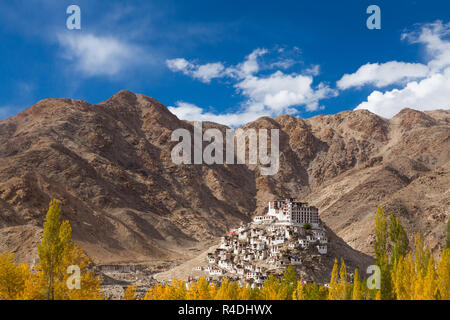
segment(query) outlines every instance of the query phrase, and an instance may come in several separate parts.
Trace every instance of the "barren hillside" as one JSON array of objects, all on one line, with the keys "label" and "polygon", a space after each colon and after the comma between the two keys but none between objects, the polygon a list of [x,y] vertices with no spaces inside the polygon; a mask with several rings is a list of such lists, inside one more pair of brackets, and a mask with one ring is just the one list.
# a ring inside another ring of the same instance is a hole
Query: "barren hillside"
[{"label": "barren hillside", "polygon": [[[335,250],[336,254],[367,262],[366,257],[353,249],[371,254],[373,219],[377,204],[382,203],[389,212],[395,212],[407,228],[410,235],[419,227],[423,232],[427,243],[436,253],[444,243],[444,226],[450,214],[450,112],[439,110],[425,113],[407,109],[390,119],[381,118],[367,111],[346,111],[338,114],[302,119],[286,115],[275,118],[262,118],[248,124],[244,128],[280,128],[280,170],[275,176],[261,176],[257,168],[240,165],[174,165],[169,154],[176,143],[170,141],[171,132],[179,127],[193,131],[192,124],[178,119],[155,99],[126,91],[122,91],[106,101],[96,105],[68,99],[46,99],[8,120],[0,121],[0,251],[13,250],[22,261],[32,259],[49,201],[54,197],[62,200],[64,217],[72,223],[74,239],[98,262],[106,263],[191,258],[186,248],[205,247],[232,227],[265,210],[266,202],[277,196],[291,196],[304,199],[319,207],[322,218],[335,234],[351,246]],[[205,127],[226,128],[217,124],[209,123]]]}]

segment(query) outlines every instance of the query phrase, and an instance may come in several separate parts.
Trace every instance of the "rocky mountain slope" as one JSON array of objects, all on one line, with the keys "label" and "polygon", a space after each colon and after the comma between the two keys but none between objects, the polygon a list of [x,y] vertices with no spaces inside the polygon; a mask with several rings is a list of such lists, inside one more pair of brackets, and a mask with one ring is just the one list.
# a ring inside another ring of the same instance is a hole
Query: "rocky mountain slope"
[{"label": "rocky mountain slope", "polygon": [[[264,117],[248,124],[244,128],[280,128],[280,170],[275,176],[261,176],[257,167],[242,165],[174,165],[169,154],[176,143],[170,141],[172,131],[178,127],[193,131],[192,123],[180,120],[155,99],[122,90],[108,100],[96,105],[68,99],[46,99],[7,120],[0,121],[0,251],[13,250],[21,260],[32,260],[34,247],[39,240],[41,228],[50,199],[54,197],[62,201],[64,218],[69,219],[73,228],[73,238],[98,262],[106,263],[193,258],[188,249],[210,246],[229,229],[265,210],[267,202],[275,197],[290,196],[306,200],[319,207],[321,218],[335,234],[337,246],[336,254],[351,260],[369,262],[369,258],[360,252],[372,255],[373,219],[377,204],[383,204],[387,212],[395,212],[407,228],[410,236],[420,227],[429,246],[437,253],[444,243],[444,227],[450,213],[450,111],[421,112],[406,109],[391,119],[381,118],[367,111],[347,111],[334,115],[324,115],[303,119],[285,115],[273,119]],[[208,122],[204,127],[214,127],[224,131],[224,126]]]}]

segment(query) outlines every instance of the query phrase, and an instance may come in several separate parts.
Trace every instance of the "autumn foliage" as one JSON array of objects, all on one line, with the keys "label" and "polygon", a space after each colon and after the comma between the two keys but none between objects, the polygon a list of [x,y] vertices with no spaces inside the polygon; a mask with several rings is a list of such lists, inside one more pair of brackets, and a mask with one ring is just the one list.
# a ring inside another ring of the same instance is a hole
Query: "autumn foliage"
[{"label": "autumn foliage", "polygon": [[[31,268],[25,264],[18,265],[14,263],[14,256],[9,253],[0,256],[0,299],[43,300],[95,300],[103,298],[100,289],[100,280],[94,276],[93,272],[89,270],[92,264],[90,260],[84,253],[81,248],[75,245],[71,239],[71,228],[68,221],[60,222],[61,205],[57,200],[52,200],[47,213],[42,240],[38,248],[39,264]],[[79,288],[70,288],[68,283],[72,274],[67,272],[69,266],[76,266],[80,271],[80,283]]]},{"label": "autumn foliage", "polygon": [[[204,277],[188,283],[180,280],[174,280],[169,284],[159,284],[150,288],[142,300],[377,300],[386,299],[409,300],[450,300],[450,257],[449,238],[439,260],[435,261],[429,250],[425,248],[421,233],[417,232],[412,250],[405,231],[397,218],[393,215],[387,219],[382,208],[378,207],[375,219],[375,230],[376,240],[374,245],[376,264],[381,270],[380,288],[369,288],[358,268],[350,275],[344,260],[335,259],[328,284],[324,285],[309,283],[298,277],[293,267],[289,266],[280,278],[270,274],[261,288],[253,288],[248,284],[243,284],[225,279],[219,284],[207,281]],[[16,264],[12,253],[0,254],[0,300],[98,300],[103,298],[100,288],[100,281],[91,270],[92,262],[78,246],[71,239],[72,230],[68,221],[61,222],[61,204],[56,200],[52,200],[47,213],[42,240],[38,248],[39,263],[31,268],[26,264]],[[137,291],[134,284],[124,290],[124,300],[138,300]],[[74,265],[79,271],[79,286],[74,289],[71,269]]]}]

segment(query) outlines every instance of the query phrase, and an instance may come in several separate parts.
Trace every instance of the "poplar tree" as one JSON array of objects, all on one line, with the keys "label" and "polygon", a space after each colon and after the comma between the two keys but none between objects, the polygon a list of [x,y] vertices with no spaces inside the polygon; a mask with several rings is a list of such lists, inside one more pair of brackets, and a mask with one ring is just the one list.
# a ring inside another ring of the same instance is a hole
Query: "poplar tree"
[{"label": "poplar tree", "polygon": [[54,198],[50,203],[46,218],[44,225],[44,229],[43,238],[38,247],[39,263],[45,279],[47,283],[46,294],[48,300],[54,300],[54,289],[55,278],[61,270],[63,253],[65,249],[70,243],[70,234],[68,231],[69,226],[67,221],[60,223],[61,204]]},{"label": "poplar tree", "polygon": [[424,282],[422,298],[426,300],[432,300],[436,299],[438,290],[437,285],[438,284],[436,270],[435,262],[433,258],[433,256],[432,255],[428,262],[428,265],[426,275],[424,278]]},{"label": "poplar tree", "polygon": [[422,236],[420,230],[416,232],[415,247],[415,263],[417,272],[421,272],[423,276],[425,275],[427,268],[430,257],[431,259],[431,254],[428,249],[425,248]]},{"label": "poplar tree", "polygon": [[14,254],[7,252],[4,255],[0,253],[0,300],[12,300],[19,299],[25,287],[26,280],[30,277],[30,271],[27,265],[23,264],[17,265],[14,261]]},{"label": "poplar tree", "polygon": [[338,285],[338,299],[343,300],[347,300],[349,297],[350,290],[350,286],[348,280],[347,271],[345,263],[343,259],[341,257],[341,264],[339,273],[339,277],[340,279]]},{"label": "poplar tree", "polygon": [[281,280],[281,285],[286,288],[285,290],[287,291],[286,296],[287,294],[287,299],[292,299],[292,295],[297,285],[297,275],[292,265],[290,265],[285,271]]},{"label": "poplar tree", "polygon": [[378,206],[375,218],[375,232],[376,238],[374,247],[376,258],[376,263],[380,266],[385,263],[387,252],[387,222],[385,217],[383,208],[380,206]]},{"label": "poplar tree", "polygon": [[329,285],[328,296],[328,300],[337,300],[338,298],[338,285],[339,277],[338,264],[338,260],[335,258],[334,264]]},{"label": "poplar tree", "polygon": [[125,291],[124,290],[124,295],[123,300],[136,300],[136,288],[134,284],[132,285],[127,287]]},{"label": "poplar tree", "polygon": [[405,230],[398,219],[397,219],[392,212],[389,223],[389,238],[391,246],[392,251],[391,262],[392,264],[396,262],[400,256],[404,257],[407,253],[408,248],[409,244],[408,238]]},{"label": "poplar tree", "polygon": [[[28,299],[39,300],[43,299],[54,300],[93,300],[104,299],[100,290],[100,280],[94,276],[93,271],[89,271],[92,262],[85,254],[81,248],[75,245],[71,238],[72,230],[69,221],[60,222],[61,204],[54,198],[50,203],[49,209],[47,213],[42,240],[38,247],[39,263],[35,268],[36,272],[27,280],[23,294],[24,299]],[[80,272],[80,288],[73,289],[69,289],[67,283],[71,274],[66,273],[69,266],[75,266],[79,268]]]},{"label": "poplar tree", "polygon": [[363,298],[363,291],[362,284],[360,278],[358,269],[355,269],[354,276],[353,285],[352,296],[352,300],[362,300]]},{"label": "poplar tree", "polygon": [[260,291],[260,298],[263,300],[285,300],[288,298],[287,295],[287,287],[283,286],[277,278],[272,274],[271,273],[265,282],[263,287]]},{"label": "poplar tree", "polygon": [[450,249],[444,249],[441,255],[440,260],[438,263],[438,267],[436,271],[437,275],[437,280],[438,298],[442,300],[450,300]]},{"label": "poplar tree", "polygon": [[375,218],[375,230],[376,238],[374,246],[374,249],[376,257],[376,264],[380,267],[381,273],[381,295],[382,299],[392,299],[391,269],[387,253],[388,237],[388,224],[382,207],[378,205],[377,212]]}]

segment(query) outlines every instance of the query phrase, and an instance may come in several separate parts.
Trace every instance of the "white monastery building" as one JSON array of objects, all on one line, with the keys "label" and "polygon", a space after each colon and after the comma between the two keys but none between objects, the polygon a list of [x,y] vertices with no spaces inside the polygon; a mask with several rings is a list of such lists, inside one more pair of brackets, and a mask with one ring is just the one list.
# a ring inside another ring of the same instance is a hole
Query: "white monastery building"
[{"label": "white monastery building", "polygon": [[308,203],[303,202],[290,198],[292,199],[277,200],[269,202],[269,206],[267,214],[264,216],[256,216],[253,221],[257,223],[266,222],[277,222],[281,224],[295,225],[302,226],[300,225],[310,224],[314,228],[319,228],[319,215],[318,208],[308,205]]}]

